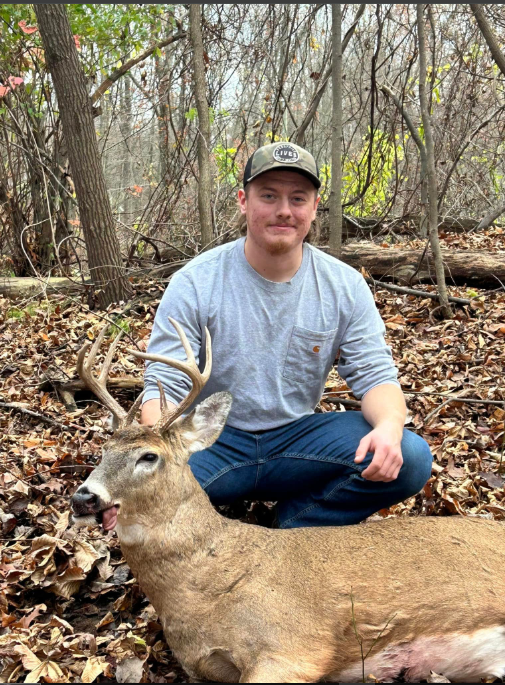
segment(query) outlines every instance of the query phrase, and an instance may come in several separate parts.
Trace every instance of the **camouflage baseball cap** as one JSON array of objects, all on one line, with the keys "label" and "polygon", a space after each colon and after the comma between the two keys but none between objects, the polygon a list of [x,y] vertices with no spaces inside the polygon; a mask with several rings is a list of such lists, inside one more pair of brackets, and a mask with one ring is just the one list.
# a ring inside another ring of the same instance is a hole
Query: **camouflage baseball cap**
[{"label": "camouflage baseball cap", "polygon": [[245,168],[243,183],[244,187],[255,178],[265,172],[276,169],[280,169],[294,171],[303,175],[309,179],[317,189],[321,186],[321,182],[318,177],[318,169],[315,161],[312,155],[306,150],[297,145],[287,142],[278,142],[261,147],[255,151],[248,161]]}]

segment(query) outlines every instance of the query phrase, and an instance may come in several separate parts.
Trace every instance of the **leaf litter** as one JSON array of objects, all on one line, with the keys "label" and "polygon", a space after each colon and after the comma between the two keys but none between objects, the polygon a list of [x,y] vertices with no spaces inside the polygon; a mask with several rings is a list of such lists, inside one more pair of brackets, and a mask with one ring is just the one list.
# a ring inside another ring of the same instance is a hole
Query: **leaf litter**
[{"label": "leaf litter", "polygon": [[[47,386],[48,379],[76,380],[76,353],[85,340],[94,339],[103,324],[102,314],[86,311],[80,302],[58,295],[17,304],[0,297],[0,522],[2,529],[2,554],[0,564],[0,682],[187,682],[186,676],[170,652],[154,609],[147,601],[122,556],[117,537],[96,528],[74,529],[69,518],[69,497],[99,461],[101,449],[109,434],[107,412],[89,392],[74,392],[76,411],[69,411],[62,394]],[[429,299],[390,292],[377,286],[375,295],[409,407],[407,428],[424,436],[434,455],[433,473],[422,493],[371,517],[457,515],[505,520],[505,479],[504,446],[505,398],[502,380],[505,363],[505,291],[471,290],[471,305],[457,306],[453,320],[440,321],[431,314],[438,302]],[[150,300],[130,302],[128,312],[118,306],[105,312],[110,321],[119,319],[131,338],[120,343],[109,378],[136,378],[136,387],[111,391],[127,410],[142,384],[143,364],[124,351],[133,341],[144,351],[163,287],[152,283],[146,289]],[[334,369],[328,379],[319,411],[352,410],[353,395]],[[270,525],[272,518],[272,504],[248,502],[221,511],[249,522]],[[450,295],[469,298],[468,289],[449,286]],[[98,365],[113,337],[112,333],[100,350]],[[433,293],[435,287],[421,284],[418,289]]]}]

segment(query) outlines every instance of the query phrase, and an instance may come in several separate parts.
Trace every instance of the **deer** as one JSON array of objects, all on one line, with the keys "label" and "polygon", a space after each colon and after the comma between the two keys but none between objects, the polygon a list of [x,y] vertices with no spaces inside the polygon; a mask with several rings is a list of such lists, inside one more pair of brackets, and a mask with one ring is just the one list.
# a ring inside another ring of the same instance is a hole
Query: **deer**
[{"label": "deer", "polygon": [[104,446],[102,461],[71,497],[75,525],[103,525],[104,530],[116,530],[124,557],[159,617],[167,643],[192,682],[272,683],[357,682],[372,674],[379,681],[419,682],[433,671],[455,682],[475,682],[482,678],[505,677],[505,524],[477,517],[392,517],[351,526],[273,529],[225,518],[212,504],[187,465],[190,455],[211,445],[223,429],[233,399],[229,392],[217,392],[186,413],[209,378],[212,364],[210,332],[205,328],[206,366],[201,372],[181,325],[172,319],[187,357],[185,361],[128,349],[137,358],[161,362],[183,371],[193,383],[190,392],[178,406],[168,405],[160,381],[161,418],[152,428],[134,421],[142,398],[140,394],[128,414],[106,390],[108,371],[118,338],[111,345],[98,378],[93,373],[93,365],[105,331],[98,336],[86,360],[89,342],[78,353],[77,370],[82,380],[114,414],[118,427]]}]

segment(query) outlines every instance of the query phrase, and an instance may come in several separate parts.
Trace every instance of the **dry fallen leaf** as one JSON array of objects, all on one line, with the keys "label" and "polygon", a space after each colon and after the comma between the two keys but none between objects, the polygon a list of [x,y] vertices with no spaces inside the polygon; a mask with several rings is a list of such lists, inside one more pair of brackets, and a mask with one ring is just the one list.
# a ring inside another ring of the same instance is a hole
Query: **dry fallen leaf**
[{"label": "dry fallen leaf", "polygon": [[93,656],[88,658],[85,666],[81,676],[81,681],[84,683],[91,683],[100,675],[105,671],[108,665],[104,656],[97,657]]},{"label": "dry fallen leaf", "polygon": [[142,678],[144,665],[145,660],[140,659],[136,657],[129,657],[118,664],[116,671],[116,679],[118,683],[140,683]]}]

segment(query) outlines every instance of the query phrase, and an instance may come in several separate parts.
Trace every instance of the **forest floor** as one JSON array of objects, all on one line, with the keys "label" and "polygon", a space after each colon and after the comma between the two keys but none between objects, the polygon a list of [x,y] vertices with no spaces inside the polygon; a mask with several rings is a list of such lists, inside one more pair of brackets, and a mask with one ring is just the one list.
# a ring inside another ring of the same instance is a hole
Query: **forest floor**
[{"label": "forest floor", "polygon": [[[142,593],[123,558],[115,533],[107,534],[98,528],[74,529],[69,518],[69,498],[100,458],[101,449],[109,434],[107,412],[85,392],[76,394],[77,411],[69,414],[55,392],[39,388],[47,378],[75,378],[76,353],[86,340],[93,340],[104,323],[99,312],[89,312],[79,297],[59,296],[14,303],[0,297],[0,480],[2,551],[0,566],[1,658],[0,682],[107,682],[188,682],[167,646],[155,612]],[[409,407],[407,428],[422,435],[429,443],[435,457],[432,476],[422,493],[375,516],[468,515],[505,520],[505,390],[503,380],[505,361],[505,287],[497,282],[496,292],[449,286],[450,295],[471,299],[471,306],[456,306],[454,319],[442,321],[430,313],[439,305],[432,299],[397,294],[377,287],[375,294]],[[128,328],[111,368],[111,378],[128,375],[142,379],[143,364],[123,351],[135,341],[144,349],[164,286],[151,282],[136,285],[143,302],[123,316],[119,306],[106,313],[109,318],[120,317],[122,327]],[[505,250],[505,235],[501,229],[492,229],[481,235],[447,235],[445,242],[460,249]],[[226,513],[263,524],[268,518],[268,506],[250,504]],[[335,397],[353,399],[341,380],[332,371],[325,390]],[[133,400],[133,394],[121,390],[115,396],[126,409]],[[321,411],[344,411],[344,406],[322,400]],[[432,285],[414,286],[426,292],[434,292]],[[102,358],[113,335],[109,336],[98,360]]]}]

